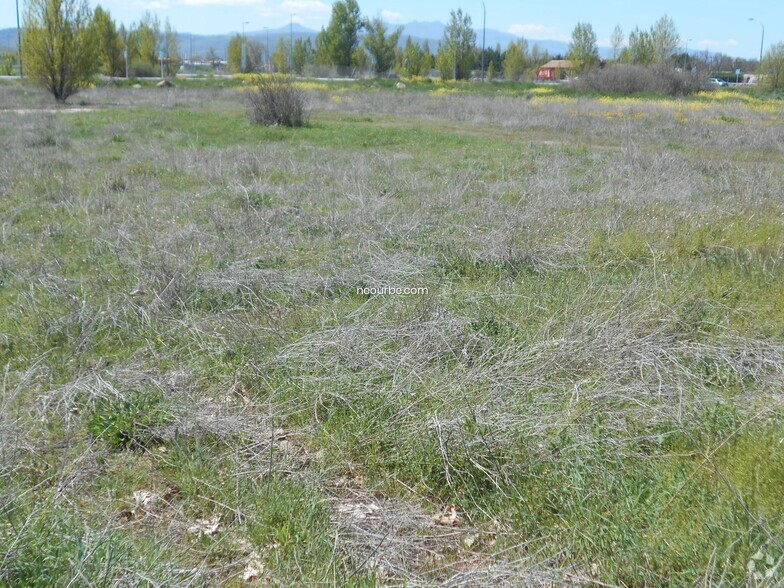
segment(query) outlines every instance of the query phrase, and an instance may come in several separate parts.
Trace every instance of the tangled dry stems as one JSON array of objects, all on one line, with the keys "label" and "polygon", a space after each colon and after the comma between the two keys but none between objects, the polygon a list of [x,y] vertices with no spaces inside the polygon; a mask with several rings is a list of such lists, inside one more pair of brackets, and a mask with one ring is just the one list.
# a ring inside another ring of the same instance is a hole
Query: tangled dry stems
[{"label": "tangled dry stems", "polygon": [[281,125],[289,127],[300,127],[308,121],[307,98],[306,92],[295,85],[291,77],[287,76],[276,75],[274,76],[260,76],[255,88],[248,93],[247,98],[249,105],[248,115],[252,122],[269,126],[276,125]]},{"label": "tangled dry stems", "polygon": [[[339,105],[326,95],[311,96],[322,107],[339,113],[377,113],[416,117],[422,124],[445,119],[525,131],[532,135],[525,159],[501,153],[492,168],[487,157],[444,166],[444,161],[417,161],[406,149],[338,150],[263,143],[252,150],[242,147],[160,150],[148,145],[127,156],[111,181],[87,166],[65,165],[83,139],[59,138],[69,127],[59,119],[26,119],[17,130],[26,149],[9,145],[0,168],[1,190],[22,180],[34,185],[42,211],[55,211],[65,219],[85,217],[96,252],[109,252],[122,270],[97,287],[101,295],[87,294],[79,280],[61,274],[56,261],[38,257],[36,246],[55,244],[68,233],[65,221],[41,228],[40,233],[19,235],[13,223],[3,223],[3,244],[14,238],[34,262],[3,250],[0,268],[5,278],[30,285],[13,301],[25,316],[35,316],[44,337],[66,333],[77,361],[64,385],[47,362],[54,351],[32,341],[26,368],[7,366],[0,403],[0,456],[3,477],[19,474],[47,447],[32,442],[32,431],[44,434],[49,424],[76,430],[80,412],[141,386],[161,391],[175,401],[174,420],[159,435],[167,440],[179,434],[238,444],[254,475],[264,475],[269,451],[286,439],[275,438],[276,422],[312,414],[319,424],[331,399],[358,408],[370,393],[380,398],[410,439],[436,439],[447,479],[455,479],[468,460],[496,487],[517,472],[484,458],[508,453],[523,430],[531,440],[549,439],[565,428],[588,447],[594,440],[587,424],[602,414],[609,439],[639,435],[639,423],[696,425],[703,406],[726,401],[725,390],[748,419],[768,402],[771,416],[780,398],[784,350],[775,338],[740,336],[732,327],[694,319],[695,294],[656,265],[680,253],[652,238],[641,253],[598,250],[591,264],[585,259],[597,234],[617,235],[627,229],[674,235],[679,227],[768,214],[777,201],[781,134],[767,125],[769,115],[734,105],[713,105],[678,123],[665,104],[607,104],[580,99],[568,105],[485,97],[347,94]],[[459,570],[460,559],[429,570],[406,564],[455,547],[452,538],[428,543],[430,513],[393,500],[382,503],[388,518],[359,522],[340,516],[346,500],[365,505],[381,501],[365,494],[339,498],[333,516],[342,551],[359,554],[356,565],[374,561],[402,581],[425,584],[437,576],[448,585],[513,584],[534,564],[514,558],[469,563]],[[570,275],[568,305],[545,307],[535,291],[514,296],[530,321],[546,312],[550,318],[523,332],[505,331],[503,302],[511,297],[507,286]],[[689,258],[775,271],[781,265],[782,247],[685,245]],[[236,349],[251,349],[254,358],[240,367],[264,384],[267,402],[244,401],[231,375],[212,375],[199,359],[222,357]],[[98,469],[94,445],[40,483],[53,483],[59,500],[73,500]],[[356,285],[427,284],[434,291],[425,301],[367,298],[345,315],[330,306],[350,297]],[[116,331],[150,342],[113,365],[77,363]],[[216,96],[210,93],[170,93],[165,106],[198,108]],[[639,271],[637,281],[623,281],[623,292],[593,282],[599,272]],[[274,463],[277,472],[305,470],[316,457],[299,451]],[[116,90],[85,93],[105,106],[130,99]],[[321,323],[304,327],[297,317],[299,311],[326,309]],[[492,285],[478,289],[461,273],[488,271]],[[281,372],[308,393],[298,398],[273,378]],[[199,178],[198,190],[172,188],[172,177]],[[730,163],[707,152],[690,159],[709,140],[713,150],[736,155]],[[750,128],[710,121],[743,114]],[[542,462],[554,457],[546,445],[530,444]],[[88,189],[79,189],[77,167],[88,169]],[[463,425],[472,418],[486,433],[469,435]],[[586,142],[564,141],[562,133],[585,132]],[[24,219],[25,205],[14,203],[8,217]],[[502,306],[485,330],[483,310]],[[218,582],[222,573],[206,562],[202,571]],[[182,369],[162,373],[148,366],[169,363]],[[130,133],[127,123],[114,123],[110,133]],[[150,104],[165,95],[140,94]],[[239,97],[226,100],[239,113]]]}]

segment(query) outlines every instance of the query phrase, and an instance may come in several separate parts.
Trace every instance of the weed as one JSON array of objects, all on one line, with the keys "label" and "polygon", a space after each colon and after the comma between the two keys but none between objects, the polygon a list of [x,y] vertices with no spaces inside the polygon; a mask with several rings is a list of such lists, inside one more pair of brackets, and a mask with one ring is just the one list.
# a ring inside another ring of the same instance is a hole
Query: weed
[{"label": "weed", "polygon": [[168,405],[160,393],[147,391],[131,391],[126,396],[99,401],[92,410],[86,426],[89,433],[95,438],[106,443],[114,450],[147,448],[159,440],[155,429],[171,421]]}]

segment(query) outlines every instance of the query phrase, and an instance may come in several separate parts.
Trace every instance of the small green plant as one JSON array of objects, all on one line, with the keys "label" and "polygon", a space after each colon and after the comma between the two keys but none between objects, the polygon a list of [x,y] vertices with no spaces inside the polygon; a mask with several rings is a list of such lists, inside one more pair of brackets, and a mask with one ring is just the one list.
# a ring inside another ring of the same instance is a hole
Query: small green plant
[{"label": "small green plant", "polygon": [[145,448],[154,443],[157,439],[154,429],[171,421],[171,416],[168,410],[168,406],[161,394],[157,392],[138,391],[130,393],[127,397],[101,401],[95,407],[87,425],[87,430],[94,438],[103,440],[116,450]]}]

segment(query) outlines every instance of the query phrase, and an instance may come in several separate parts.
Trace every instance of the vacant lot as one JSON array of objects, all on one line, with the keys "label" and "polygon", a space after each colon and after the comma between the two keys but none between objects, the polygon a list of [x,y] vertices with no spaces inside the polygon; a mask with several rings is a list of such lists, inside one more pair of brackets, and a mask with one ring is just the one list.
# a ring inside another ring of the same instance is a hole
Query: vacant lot
[{"label": "vacant lot", "polygon": [[[0,194],[0,584],[15,586],[84,585],[469,585],[772,586],[784,581],[784,157],[783,104],[730,93],[711,93],[684,101],[566,97],[549,90],[468,96],[450,88],[401,92],[310,85],[311,122],[298,130],[251,126],[240,89],[95,89],[75,97],[77,112],[53,112],[47,96],[29,88],[0,85]],[[357,288],[425,288],[427,293],[366,295]]]}]

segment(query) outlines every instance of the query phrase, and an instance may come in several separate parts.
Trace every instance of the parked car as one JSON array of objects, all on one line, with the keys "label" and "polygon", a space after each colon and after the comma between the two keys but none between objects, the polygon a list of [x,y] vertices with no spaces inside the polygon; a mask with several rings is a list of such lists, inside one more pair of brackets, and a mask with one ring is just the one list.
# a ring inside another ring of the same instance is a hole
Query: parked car
[{"label": "parked car", "polygon": [[728,86],[728,82],[724,80],[716,78],[710,78],[709,83],[712,85],[720,87],[724,87]]}]

